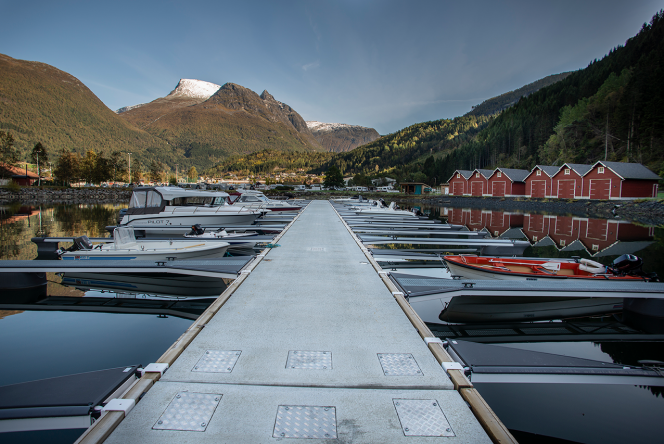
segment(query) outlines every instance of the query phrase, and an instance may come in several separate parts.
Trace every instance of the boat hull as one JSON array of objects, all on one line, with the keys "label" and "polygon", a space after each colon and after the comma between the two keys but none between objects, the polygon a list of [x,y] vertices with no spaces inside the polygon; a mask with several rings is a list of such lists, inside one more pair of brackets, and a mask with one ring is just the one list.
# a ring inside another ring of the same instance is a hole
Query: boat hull
[{"label": "boat hull", "polygon": [[199,276],[192,276],[163,273],[126,274],[116,273],[65,273],[62,279],[62,284],[85,290],[90,289],[104,289],[122,292],[143,293],[174,296],[196,297],[219,296],[226,288],[226,284],[222,279]]},{"label": "boat hull", "polygon": [[452,298],[439,315],[441,321],[456,323],[513,322],[560,319],[591,316],[620,312],[623,307],[623,298],[565,298],[553,297],[549,298],[535,297],[499,297],[461,296]]},{"label": "boat hull", "polygon": [[[528,279],[547,280],[575,279],[590,280],[615,280],[640,281],[644,279],[634,276],[616,276],[608,274],[561,274],[541,272],[513,271],[504,271],[497,267],[485,267],[478,266],[472,263],[465,264],[457,262],[448,257],[444,257],[446,263],[453,277],[454,276],[459,276],[465,279],[498,280],[524,280]],[[508,262],[510,258],[502,258],[509,267],[513,266]],[[567,267],[574,262],[565,264],[561,262],[560,267]],[[525,258],[521,258],[522,262],[527,260]],[[475,257],[471,256],[469,258],[473,259]],[[545,260],[540,262],[544,264]]]},{"label": "boat hull", "polygon": [[[171,260],[204,259],[220,258],[224,256],[230,244],[226,242],[213,241],[209,242],[184,241],[174,242],[166,248],[162,242],[154,241],[140,242],[135,246],[113,249],[113,243],[100,249],[71,251],[63,253],[60,257],[64,260],[129,260],[160,261],[165,262]],[[167,240],[166,244],[170,244]]]},{"label": "boat hull", "polygon": [[120,226],[128,226],[135,227],[139,226],[156,227],[165,226],[163,227],[182,226],[188,229],[195,224],[199,224],[207,226],[251,225],[262,213],[250,211],[242,212],[211,213],[211,214],[202,211],[184,214],[172,213],[164,213],[148,215],[139,215],[125,216]]}]

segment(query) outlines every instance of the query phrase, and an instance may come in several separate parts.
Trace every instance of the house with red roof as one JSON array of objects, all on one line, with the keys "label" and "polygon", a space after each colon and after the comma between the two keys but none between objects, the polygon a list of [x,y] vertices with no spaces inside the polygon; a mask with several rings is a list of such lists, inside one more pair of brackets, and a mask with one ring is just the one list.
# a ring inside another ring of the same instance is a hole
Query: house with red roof
[{"label": "house with red roof", "polygon": [[29,186],[39,179],[38,174],[19,167],[0,164],[0,176],[12,180],[19,185],[24,186]]}]

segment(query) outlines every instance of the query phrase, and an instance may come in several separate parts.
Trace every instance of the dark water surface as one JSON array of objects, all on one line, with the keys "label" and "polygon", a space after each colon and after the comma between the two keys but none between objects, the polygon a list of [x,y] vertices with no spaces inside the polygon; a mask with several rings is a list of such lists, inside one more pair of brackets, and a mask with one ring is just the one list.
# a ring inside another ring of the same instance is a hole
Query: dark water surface
[{"label": "dark water surface", "polygon": [[[0,310],[0,355],[4,359],[0,369],[0,385],[121,366],[154,362],[191,324],[190,320],[152,315],[43,311]],[[664,397],[660,387],[645,387],[634,385],[578,384],[478,384],[477,388],[497,414],[522,442],[662,442],[660,421],[664,416]],[[619,220],[603,220],[564,216],[435,207],[424,207],[432,216],[447,222],[464,225],[471,231],[486,230],[492,237],[527,240],[530,244],[523,256],[559,258],[578,256],[609,264],[621,254],[632,253],[644,258],[644,270],[664,275],[664,232],[660,228],[640,226]],[[118,211],[127,205],[80,205],[30,206],[13,205],[0,208],[0,259],[36,259],[37,247],[30,239],[37,236],[108,236],[104,226],[115,224]],[[659,340],[573,340],[568,337],[558,340],[537,341],[531,338],[526,342],[498,343],[503,346],[634,366],[642,359],[664,360],[664,344]],[[83,291],[59,285],[60,277],[49,273],[48,293],[52,296],[86,296]],[[616,332],[621,330],[620,313],[588,321],[611,326]],[[46,435],[51,442],[73,442],[66,433],[45,434],[39,431],[32,439],[39,443]],[[6,434],[8,441],[27,442],[24,436]],[[562,325],[565,320],[549,320],[545,324]],[[638,326],[630,325],[629,332],[639,333]],[[556,436],[552,440],[538,435]],[[486,331],[498,328],[488,325]],[[89,291],[87,296],[100,296]]]},{"label": "dark water surface", "polygon": [[[0,386],[9,384],[128,365],[153,363],[191,324],[191,320],[168,316],[133,314],[42,311],[0,310],[0,355],[4,359],[0,369]],[[127,206],[114,204],[88,205],[31,206],[15,205],[0,208],[0,260],[12,259],[31,260],[37,258],[37,248],[30,238],[40,236],[74,236],[105,237],[109,235],[105,229],[106,225],[114,225],[120,209]],[[60,285],[60,277],[48,272],[48,296],[85,296],[85,292]],[[0,293],[0,303],[7,302],[9,297]],[[93,291],[91,296],[103,296]]]}]

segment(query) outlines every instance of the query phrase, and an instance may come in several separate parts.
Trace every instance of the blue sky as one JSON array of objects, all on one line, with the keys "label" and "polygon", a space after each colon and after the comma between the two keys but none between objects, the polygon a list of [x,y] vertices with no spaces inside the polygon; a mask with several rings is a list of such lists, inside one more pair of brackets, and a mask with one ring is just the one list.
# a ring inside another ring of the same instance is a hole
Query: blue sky
[{"label": "blue sky", "polygon": [[339,0],[335,1],[139,1],[0,1],[3,21],[0,31],[0,52],[14,58],[48,63],[79,78],[111,109],[150,101],[168,94],[181,78],[193,78],[220,84],[234,82],[260,93],[266,88],[275,98],[290,105],[306,119],[371,126],[384,135],[418,122],[461,116],[483,100],[517,88],[550,74],[582,68],[635,34],[664,4],[664,0],[446,1]]}]

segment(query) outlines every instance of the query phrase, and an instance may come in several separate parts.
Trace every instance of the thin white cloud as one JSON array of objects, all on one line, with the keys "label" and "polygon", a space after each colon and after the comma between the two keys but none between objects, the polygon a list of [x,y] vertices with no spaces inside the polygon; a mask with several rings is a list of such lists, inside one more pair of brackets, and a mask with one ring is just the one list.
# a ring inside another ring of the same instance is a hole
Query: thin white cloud
[{"label": "thin white cloud", "polygon": [[307,71],[311,69],[318,68],[320,65],[320,61],[316,61],[302,66],[303,71]]}]

